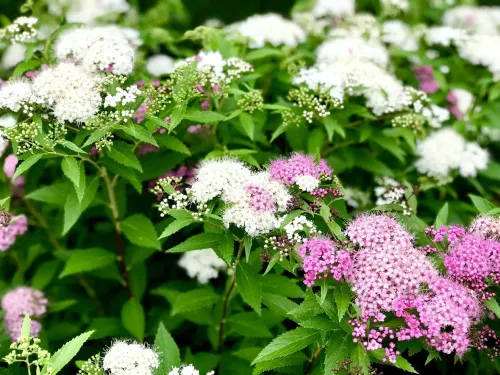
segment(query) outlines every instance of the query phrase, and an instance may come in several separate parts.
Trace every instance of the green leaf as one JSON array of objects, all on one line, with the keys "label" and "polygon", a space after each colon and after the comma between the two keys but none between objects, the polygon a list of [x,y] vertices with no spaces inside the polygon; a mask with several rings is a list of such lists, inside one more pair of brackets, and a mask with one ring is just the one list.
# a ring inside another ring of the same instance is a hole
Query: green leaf
[{"label": "green leaf", "polygon": [[285,297],[296,298],[304,298],[304,291],[291,279],[280,275],[272,274],[268,274],[261,277],[262,288],[263,292],[268,293],[273,293],[281,295]]},{"label": "green leaf", "polygon": [[[82,334],[74,338],[70,341],[65,344],[51,357],[49,365],[54,371],[49,374],[54,375],[61,371],[76,355],[79,351],[85,342],[89,339],[93,332],[94,331],[90,331]],[[46,375],[48,366],[44,366],[42,371],[42,375]]]},{"label": "green leaf", "polygon": [[197,250],[209,248],[216,248],[219,243],[220,239],[220,234],[216,233],[204,233],[196,235],[189,238],[185,241],[173,247],[166,252],[169,253],[181,253],[193,250]]},{"label": "green leaf", "polygon": [[244,112],[239,115],[240,122],[245,133],[251,140],[254,140],[255,126],[251,115],[245,112]]},{"label": "green leaf", "polygon": [[131,299],[126,301],[122,308],[121,313],[121,317],[122,323],[126,330],[133,336],[138,340],[142,342],[144,338],[145,332],[145,315],[144,310],[142,306],[136,299]]},{"label": "green leaf", "polygon": [[231,232],[227,231],[225,231],[221,236],[220,241],[219,252],[222,258],[226,263],[230,264],[233,256],[234,250],[234,242],[233,237]]},{"label": "green leaf", "polygon": [[101,129],[94,131],[89,137],[83,145],[82,147],[85,147],[90,145],[106,136],[107,130],[105,129]]},{"label": "green leaf", "polygon": [[21,329],[21,335],[26,337],[30,337],[31,335],[31,320],[29,316],[29,314],[25,314]]},{"label": "green leaf", "polygon": [[75,191],[72,189],[67,193],[64,209],[63,235],[65,235],[73,226],[76,222],[80,216],[82,212],[80,202],[79,202]]},{"label": "green leaf", "polygon": [[186,104],[184,103],[181,105],[176,105],[173,109],[170,118],[170,122],[168,126],[169,132],[172,132],[181,122],[185,114],[186,108]]},{"label": "green leaf", "polygon": [[84,166],[75,159],[71,157],[66,157],[62,159],[61,166],[63,172],[66,177],[74,184],[76,189],[79,187],[80,181],[80,169]]},{"label": "green leaf", "polygon": [[157,146],[158,146],[158,144],[152,135],[143,127],[136,124],[130,123],[120,129],[121,129],[126,133],[131,136],[140,141]]},{"label": "green leaf", "polygon": [[126,218],[121,224],[123,232],[129,241],[134,244],[141,246],[150,248],[161,249],[161,245],[157,237],[156,231],[150,219],[145,216],[141,214],[136,214]]},{"label": "green leaf", "polygon": [[[257,364],[252,374],[253,375],[258,375],[264,372],[271,370],[278,369],[282,368],[285,373],[285,368],[290,367],[299,369],[307,360],[307,358],[304,353],[295,353],[289,356],[280,358],[276,358],[272,360],[262,362]],[[289,372],[293,374],[298,374],[298,372]]]},{"label": "green leaf", "polygon": [[314,342],[320,338],[320,333],[316,330],[299,327],[279,336],[272,341],[259,353],[257,357],[252,363],[252,365],[262,362],[275,359],[276,358],[285,357],[301,350]]},{"label": "green leaf", "polygon": [[382,362],[382,360],[385,356],[385,353],[383,349],[378,349],[376,350],[372,350],[369,352],[370,356],[374,357],[382,363],[393,366],[395,367],[411,373],[418,374],[418,373],[413,367],[406,359],[399,355],[396,358],[396,363],[392,363],[388,361]]},{"label": "green leaf", "polygon": [[346,284],[343,284],[334,286],[334,294],[335,300],[337,307],[339,323],[341,321],[344,315],[347,311],[350,305],[351,300],[351,296],[349,288]]},{"label": "green leaf", "polygon": [[194,110],[190,110],[185,113],[184,118],[197,123],[213,124],[225,120],[227,117],[217,112],[207,111]]},{"label": "green leaf", "polygon": [[200,309],[211,306],[219,300],[220,296],[208,288],[200,288],[202,289],[197,289],[181,294],[177,297],[172,305],[172,315]]},{"label": "green leaf", "polygon": [[269,338],[273,337],[271,333],[264,323],[255,312],[244,312],[236,314],[230,316],[227,320],[228,325],[230,329],[239,334],[246,337],[263,338]]},{"label": "green leaf", "polygon": [[104,267],[114,263],[117,258],[115,253],[99,248],[90,248],[92,249],[78,250],[72,250],[69,252],[70,256],[62,272],[59,277],[61,278],[70,275],[81,272],[85,272]]},{"label": "green leaf", "polygon": [[161,134],[163,135],[158,136],[158,142],[165,147],[174,151],[188,155],[191,155],[191,153],[187,146],[177,138],[166,134]]},{"label": "green leaf", "polygon": [[324,123],[326,131],[327,131],[328,139],[331,142],[333,138],[334,132],[336,132],[344,139],[346,138],[346,134],[344,128],[339,124],[337,120],[330,116],[324,118]]},{"label": "green leaf", "polygon": [[124,142],[119,141],[115,141],[110,149],[105,149],[105,154],[118,163],[128,167],[132,167],[142,173],[142,168],[139,160],[134,152],[130,146]]},{"label": "green leaf", "polygon": [[18,165],[14,174],[12,178],[13,181],[23,173],[25,172],[35,164],[41,159],[43,155],[41,154],[36,154],[31,156]]},{"label": "green leaf", "polygon": [[160,322],[156,336],[154,345],[160,357],[160,366],[157,373],[167,374],[173,367],[180,366],[181,362],[179,350],[175,342],[170,334],[164,326],[162,322]]},{"label": "green leaf", "polygon": [[498,317],[496,318],[500,318],[500,307],[497,300],[493,298],[489,299],[491,300],[487,300],[483,303]]},{"label": "green leaf", "polygon": [[57,205],[62,207],[65,202],[64,198],[67,196],[69,188],[72,188],[68,181],[63,183],[57,183],[42,187],[32,192],[25,196],[25,198],[46,203]]},{"label": "green leaf", "polygon": [[244,237],[244,241],[246,260],[248,263],[248,259],[249,261],[252,245],[252,237],[251,237],[247,234],[245,234]]},{"label": "green leaf", "polygon": [[471,199],[474,206],[475,206],[479,213],[485,213],[495,208],[495,205],[487,200],[481,197],[475,195],[469,194],[470,199]]},{"label": "green leaf", "polygon": [[332,369],[338,369],[340,364],[344,360],[349,358],[352,351],[355,345],[352,340],[352,335],[342,330],[339,330],[334,332],[331,338],[327,342],[325,351],[324,375],[332,375]]},{"label": "green leaf", "polygon": [[40,264],[37,268],[31,280],[31,286],[36,289],[40,290],[44,290],[50,283],[53,279],[57,273],[60,267],[61,263],[59,260],[49,260]]},{"label": "green leaf", "polygon": [[176,219],[171,223],[167,226],[158,239],[162,239],[168,237],[191,224],[195,221],[193,217],[187,217],[180,219]]},{"label": "green leaf", "polygon": [[236,283],[242,297],[245,302],[249,305],[260,315],[261,313],[261,302],[262,294],[260,282],[260,278],[258,274],[252,267],[247,264],[240,262],[235,270],[236,274]]},{"label": "green leaf", "polygon": [[297,308],[298,306],[297,304],[289,299],[278,294],[267,293],[263,293],[262,298],[262,302],[272,311],[277,314],[281,316],[285,316],[291,311]]},{"label": "green leaf", "polygon": [[448,220],[449,211],[449,207],[448,203],[445,203],[437,214],[436,219],[434,224],[436,228],[440,228],[442,226],[447,224]]},{"label": "green leaf", "polygon": [[309,154],[314,155],[319,155],[321,151],[323,144],[325,140],[325,135],[323,130],[319,128],[315,128],[308,136],[307,143],[307,150]]}]

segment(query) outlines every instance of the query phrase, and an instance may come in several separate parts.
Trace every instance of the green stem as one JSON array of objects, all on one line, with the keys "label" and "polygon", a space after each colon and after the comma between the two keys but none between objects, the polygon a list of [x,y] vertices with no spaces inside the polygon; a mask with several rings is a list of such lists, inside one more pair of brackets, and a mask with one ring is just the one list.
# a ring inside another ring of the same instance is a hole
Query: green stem
[{"label": "green stem", "polygon": [[106,168],[103,167],[101,170],[102,176],[105,182],[108,194],[109,200],[109,207],[111,211],[115,230],[117,246],[118,256],[118,262],[119,262],[127,293],[129,299],[132,299],[134,296],[130,285],[129,274],[125,261],[124,242],[122,233],[120,216],[118,208],[114,186],[116,182],[116,179],[111,180],[107,172]]},{"label": "green stem", "polygon": [[306,372],[305,373],[306,375],[310,375],[313,366],[316,361],[321,353],[321,352],[323,348],[321,345],[318,345],[318,348],[314,353],[309,361]]},{"label": "green stem", "polygon": [[243,241],[239,241],[239,247],[237,255],[235,262],[234,269],[229,285],[224,297],[223,302],[223,308],[221,318],[218,329],[219,333],[218,337],[217,352],[221,353],[222,349],[224,340],[224,324],[225,326],[228,311],[229,303],[230,298],[235,286],[236,282],[236,269],[242,255],[244,246]]}]

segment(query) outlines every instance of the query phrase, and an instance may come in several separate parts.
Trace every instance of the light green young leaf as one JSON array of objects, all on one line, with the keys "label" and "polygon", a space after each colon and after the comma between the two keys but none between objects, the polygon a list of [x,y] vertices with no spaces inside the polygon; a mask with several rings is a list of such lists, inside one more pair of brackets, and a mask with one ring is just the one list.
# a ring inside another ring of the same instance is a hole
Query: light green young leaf
[{"label": "light green young leaf", "polygon": [[74,185],[76,189],[79,187],[80,181],[80,168],[83,168],[83,165],[74,158],[70,157],[64,157],[61,162],[61,167],[64,174]]},{"label": "light green young leaf", "polygon": [[122,323],[126,330],[139,341],[142,342],[144,338],[145,332],[145,315],[144,310],[141,304],[137,300],[133,299],[128,299],[124,304],[121,311],[121,317]]},{"label": "light green young leaf", "polygon": [[145,216],[141,214],[136,214],[126,218],[121,225],[123,232],[128,240],[132,243],[141,246],[150,248],[161,249],[161,245],[157,237],[156,231],[150,219]]},{"label": "light green young leaf", "polygon": [[316,330],[299,327],[287,332],[277,337],[262,350],[252,364],[253,365],[266,361],[272,360],[276,358],[285,357],[301,350],[314,342],[320,338],[320,333]]},{"label": "light green young leaf", "polygon": [[156,146],[158,146],[158,144],[152,135],[143,127],[136,124],[130,123],[120,129],[137,140]]},{"label": "light green young leaf", "polygon": [[498,317],[496,318],[500,318],[500,306],[495,298],[491,298],[490,300],[487,300],[483,303]]},{"label": "light green young leaf", "polygon": [[202,288],[189,291],[189,292],[180,294],[175,300],[172,307],[172,315],[200,309],[211,306],[219,300],[220,296],[215,293],[215,292],[208,288]]},{"label": "light green young leaf", "polygon": [[50,365],[53,370],[50,374],[55,375],[61,371],[76,355],[79,351],[85,342],[89,339],[93,332],[94,331],[89,331],[78,336],[74,338],[61,347],[51,358],[48,366],[44,366],[41,375],[46,375],[48,374],[47,370]]},{"label": "light green young leaf", "polygon": [[162,239],[168,237],[191,224],[195,221],[192,217],[186,217],[188,218],[178,219],[175,220],[167,226],[158,239]]},{"label": "light green young leaf", "polygon": [[217,112],[208,111],[194,110],[190,110],[185,113],[184,118],[197,123],[213,124],[225,120],[227,117]]},{"label": "light green young leaf", "polygon": [[164,326],[161,321],[156,335],[154,344],[160,356],[160,366],[157,373],[167,374],[174,366],[178,366],[181,364],[180,353],[178,348],[175,342],[170,334]]},{"label": "light green young leaf", "polygon": [[246,135],[252,140],[254,140],[255,126],[252,117],[249,113],[243,112],[239,115],[239,119],[243,129],[244,130]]},{"label": "light green young leaf", "polygon": [[21,174],[25,172],[35,164],[41,159],[43,155],[41,154],[36,154],[29,157],[20,164],[18,165],[14,174],[12,178],[12,180],[14,180],[21,175]]},{"label": "light green young leaf", "polygon": [[24,197],[25,198],[46,203],[53,204],[59,206],[63,206],[65,202],[64,198],[67,196],[68,191],[71,186],[67,181],[63,183],[58,183],[45,186],[33,191]]},{"label": "light green young leaf", "polygon": [[440,228],[442,226],[447,224],[448,220],[449,210],[449,206],[447,202],[442,206],[436,217],[435,222],[434,224],[436,228]]},{"label": "light green young leaf", "polygon": [[487,200],[481,197],[475,195],[469,194],[469,196],[471,199],[474,206],[475,206],[479,213],[485,213],[495,208],[495,205]]},{"label": "light green young leaf", "polygon": [[78,200],[76,193],[73,189],[70,189],[66,197],[64,208],[64,215],[63,230],[62,234],[65,235],[73,226],[76,222],[80,216],[82,212],[80,203]]},{"label": "light green young leaf", "polygon": [[48,260],[40,264],[37,268],[31,280],[31,286],[38,290],[44,290],[50,283],[56,275],[62,263],[56,259],[54,260]]},{"label": "light green young leaf", "polygon": [[30,337],[31,333],[31,320],[29,316],[29,314],[25,314],[21,329],[21,335],[26,337]]},{"label": "light green young leaf", "polygon": [[195,235],[189,238],[185,241],[173,247],[166,252],[169,253],[181,253],[193,250],[196,250],[208,248],[217,248],[220,240],[220,234],[216,233],[203,233],[201,234]]},{"label": "light green young leaf", "polygon": [[261,305],[262,293],[259,274],[251,267],[247,264],[240,262],[235,270],[236,274],[236,282],[239,291],[244,301],[249,305],[260,315],[261,313]]},{"label": "light green young leaf", "polygon": [[118,163],[119,163],[128,167],[132,167],[142,173],[142,168],[139,160],[129,144],[124,143],[126,142],[119,141],[115,141],[110,149],[105,149],[105,154]]},{"label": "light green young leaf", "polygon": [[60,278],[77,273],[89,271],[107,266],[115,262],[117,257],[115,253],[99,248],[90,248],[92,249],[78,250],[70,250],[70,256],[62,272],[59,277]]}]

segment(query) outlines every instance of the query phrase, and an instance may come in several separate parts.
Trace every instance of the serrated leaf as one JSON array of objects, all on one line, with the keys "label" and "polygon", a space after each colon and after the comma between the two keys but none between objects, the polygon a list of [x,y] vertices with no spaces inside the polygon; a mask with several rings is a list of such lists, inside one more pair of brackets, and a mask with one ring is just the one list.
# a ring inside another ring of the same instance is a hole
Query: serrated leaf
[{"label": "serrated leaf", "polygon": [[90,248],[92,249],[78,250],[70,250],[70,256],[62,272],[59,277],[61,278],[70,275],[81,272],[85,272],[104,267],[109,265],[115,262],[117,258],[115,253],[99,248]]},{"label": "serrated leaf", "polygon": [[158,146],[158,144],[152,135],[143,127],[136,124],[130,123],[128,124],[122,128],[119,128],[129,135],[138,140],[155,146]]},{"label": "serrated leaf", "polygon": [[239,291],[244,301],[249,305],[260,315],[261,313],[261,305],[262,293],[261,289],[260,278],[256,271],[252,267],[247,264],[240,262],[235,270],[236,274],[236,283]]},{"label": "serrated leaf", "polygon": [[227,117],[217,112],[209,111],[194,110],[190,110],[184,114],[184,118],[197,123],[212,124],[225,120]]},{"label": "serrated leaf", "polygon": [[89,137],[83,145],[82,147],[84,147],[88,146],[105,137],[107,132],[107,130],[105,129],[100,129],[95,131],[89,136]]},{"label": "serrated leaf", "polygon": [[66,157],[62,159],[61,163],[61,167],[64,174],[75,186],[77,188],[79,187],[80,181],[80,168],[83,167],[77,160],[71,157]]},{"label": "serrated leaf", "polygon": [[449,207],[448,203],[445,203],[437,214],[436,219],[434,224],[436,228],[440,228],[442,226],[447,224],[448,220],[449,211]]},{"label": "serrated leaf", "polygon": [[131,243],[141,246],[150,248],[161,249],[161,245],[157,237],[156,231],[150,219],[145,216],[141,214],[136,214],[126,218],[121,224],[121,227],[126,237]]},{"label": "serrated leaf", "polygon": [[162,322],[160,322],[156,336],[154,345],[160,357],[160,365],[157,373],[163,373],[167,374],[172,368],[176,366],[180,366],[181,363],[179,350],[175,342],[170,334],[164,326]]},{"label": "serrated leaf", "polygon": [[351,298],[350,290],[348,286],[344,284],[334,286],[334,295],[338,313],[338,317],[339,323],[350,306]]},{"label": "serrated leaf", "polygon": [[220,240],[220,235],[217,233],[203,233],[201,234],[195,235],[189,238],[185,241],[175,246],[167,251],[167,253],[181,253],[193,250],[198,250],[208,248],[216,248]]},{"label": "serrated leaf", "polygon": [[21,335],[26,337],[30,337],[31,335],[31,320],[29,316],[29,314],[25,314],[25,317],[24,317],[21,329]]},{"label": "serrated leaf", "polygon": [[304,298],[304,291],[291,279],[280,275],[272,274],[268,274],[261,277],[262,287],[263,292],[268,293],[273,293],[281,295],[285,297],[296,298]]},{"label": "serrated leaf", "polygon": [[42,187],[32,192],[25,196],[25,198],[46,203],[49,203],[60,206],[63,206],[65,202],[65,198],[67,195],[68,191],[71,186],[69,182],[62,183],[57,183]]},{"label": "serrated leaf", "polygon": [[272,311],[277,314],[284,317],[291,311],[292,311],[298,307],[296,303],[287,298],[277,294],[263,293],[262,296],[262,303],[266,306]]},{"label": "serrated leaf", "polygon": [[236,314],[230,316],[227,320],[228,325],[230,329],[239,334],[246,337],[263,338],[271,338],[272,334],[271,333],[264,323],[255,312],[244,312]]},{"label": "serrated leaf", "polygon": [[254,140],[255,126],[252,117],[249,113],[244,112],[239,115],[239,119],[243,129],[246,135],[252,140]]},{"label": "serrated leaf", "polygon": [[[79,351],[85,342],[89,339],[93,332],[94,331],[89,331],[78,336],[74,338],[61,347],[55,354],[51,357],[49,365],[54,371],[49,374],[54,375],[61,371],[76,355]],[[44,366],[42,371],[42,375],[46,375],[48,366]]]},{"label": "serrated leaf", "polygon": [[180,294],[175,300],[172,306],[172,315],[204,308],[211,306],[219,300],[220,296],[208,288],[204,288],[200,289],[196,289],[185,293]]},{"label": "serrated leaf", "polygon": [[73,226],[76,222],[80,216],[82,212],[80,203],[78,200],[76,193],[73,189],[70,189],[66,197],[64,208],[64,215],[63,230],[62,234],[65,235]]},{"label": "serrated leaf", "polygon": [[191,153],[187,146],[181,141],[177,138],[166,134],[161,134],[163,135],[158,136],[158,142],[165,147],[174,151],[188,155],[191,155]]},{"label": "serrated leaf", "polygon": [[12,178],[12,180],[14,180],[22,174],[28,170],[41,159],[43,155],[41,154],[36,154],[29,157],[18,165]]},{"label": "serrated leaf", "polygon": [[231,232],[227,231],[225,231],[222,235],[221,233],[219,251],[220,255],[225,262],[229,264],[230,264],[233,256],[234,250],[234,241]]},{"label": "serrated leaf", "polygon": [[339,330],[334,332],[334,333],[328,341],[326,345],[325,352],[324,375],[331,375],[333,369],[338,369],[340,364],[344,360],[349,358],[352,351],[355,345],[352,340],[352,335],[342,330]]},{"label": "serrated leaf", "polygon": [[128,167],[132,167],[142,173],[142,168],[139,160],[136,155],[132,149],[133,148],[124,142],[117,141],[113,143],[111,148],[105,150],[105,154],[118,163],[119,163]]},{"label": "serrated leaf", "polygon": [[158,239],[162,239],[168,237],[191,224],[196,221],[191,217],[186,217],[188,218],[178,219],[175,220],[167,226]]},{"label": "serrated leaf", "polygon": [[263,349],[252,363],[254,365],[266,361],[272,360],[276,358],[285,357],[301,350],[314,342],[320,338],[320,333],[316,330],[299,327],[295,329],[284,333],[276,338]]},{"label": "serrated leaf", "polygon": [[[256,365],[252,374],[253,375],[258,375],[264,372],[276,369],[283,369],[287,367],[297,367],[302,366],[307,361],[307,357],[302,353],[295,353],[287,357],[272,359],[274,360],[266,361],[262,362]],[[298,372],[291,372],[294,374],[298,374]]]},{"label": "serrated leaf", "polygon": [[122,308],[121,313],[121,317],[122,323],[126,330],[133,336],[138,340],[142,342],[144,338],[145,330],[145,315],[144,310],[142,306],[138,301],[134,299],[130,299],[125,302]]}]

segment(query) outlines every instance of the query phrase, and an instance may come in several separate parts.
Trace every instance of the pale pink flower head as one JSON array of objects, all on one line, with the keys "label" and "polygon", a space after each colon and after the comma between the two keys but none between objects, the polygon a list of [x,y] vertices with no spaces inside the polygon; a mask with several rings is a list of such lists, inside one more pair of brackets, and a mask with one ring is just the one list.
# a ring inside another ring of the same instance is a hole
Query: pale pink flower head
[{"label": "pale pink flower head", "polygon": [[19,161],[19,160],[14,154],[10,154],[5,159],[3,168],[4,172],[8,179],[12,179],[13,176],[15,172],[16,167]]},{"label": "pale pink flower head", "polygon": [[303,268],[305,273],[304,278],[304,283],[309,287],[313,285],[317,279],[323,279],[331,276],[338,281],[347,273],[351,266],[351,260],[349,251],[340,249],[340,245],[335,243],[331,240],[326,238],[316,238],[308,240],[301,245],[298,252],[303,261]]},{"label": "pale pink flower head", "polygon": [[486,216],[479,216],[473,221],[468,230],[471,234],[496,241],[500,241],[500,218],[494,218]]},{"label": "pale pink flower head", "polygon": [[[10,335],[13,342],[20,336],[22,324],[25,314],[29,314],[32,317],[39,317],[45,314],[47,310],[48,301],[42,292],[29,287],[19,287],[4,295],[1,302],[2,308],[5,312],[4,322],[5,322],[6,330]],[[40,330],[41,326],[38,322],[32,320],[32,326],[31,335],[37,337]]]},{"label": "pale pink flower head", "polygon": [[316,163],[313,156],[297,153],[286,159],[277,159],[270,164],[269,169],[272,179],[279,181],[287,185],[297,184],[302,190],[310,192],[319,187],[320,179],[323,177],[331,177],[332,172],[325,160],[320,160],[319,163]]},{"label": "pale pink flower head", "polygon": [[0,227],[0,251],[5,251],[9,248],[15,243],[17,236],[24,234],[28,230],[27,216],[22,215],[17,218],[11,221],[9,225]]},{"label": "pale pink flower head", "polygon": [[205,100],[203,101],[202,101],[201,105],[201,109],[204,111],[208,110],[210,106],[210,102],[206,100]]},{"label": "pale pink flower head", "polygon": [[276,210],[275,203],[273,198],[269,192],[265,189],[259,186],[249,185],[245,188],[250,195],[250,209],[256,213],[273,212]]},{"label": "pale pink flower head", "polygon": [[412,236],[393,218],[384,214],[378,215],[360,215],[347,226],[345,233],[353,243],[358,245],[362,248],[372,248],[379,251],[386,251],[392,249],[406,249],[412,247]]}]

